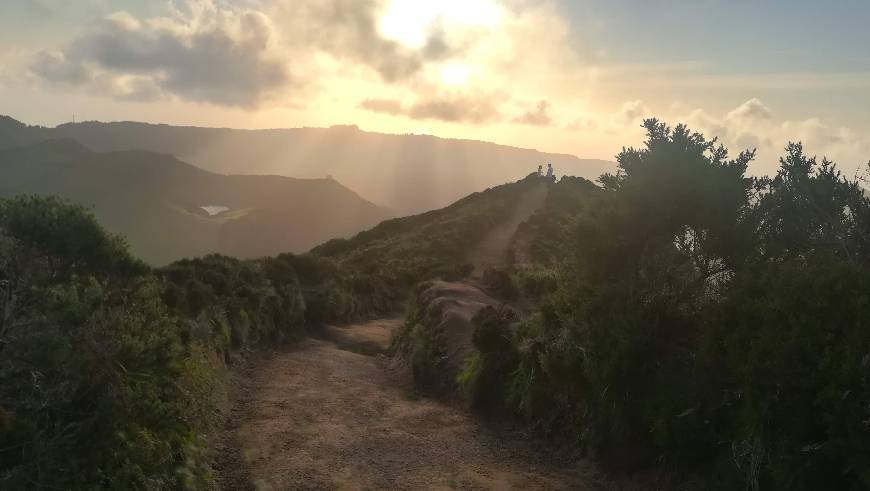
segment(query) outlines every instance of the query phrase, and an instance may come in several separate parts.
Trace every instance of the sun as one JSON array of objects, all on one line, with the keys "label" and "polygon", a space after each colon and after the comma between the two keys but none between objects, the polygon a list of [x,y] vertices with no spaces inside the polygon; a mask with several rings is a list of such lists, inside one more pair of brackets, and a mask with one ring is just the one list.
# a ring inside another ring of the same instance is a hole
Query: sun
[{"label": "sun", "polygon": [[437,0],[430,1],[408,0],[389,0],[379,19],[379,27],[381,35],[412,49],[422,49],[434,33],[439,30],[448,35],[458,30],[473,28],[490,28],[495,26],[501,21],[502,9],[496,0]]},{"label": "sun", "polygon": [[468,81],[471,75],[472,70],[469,66],[461,63],[450,63],[443,67],[440,72],[440,79],[443,84],[451,86],[458,86],[465,85]]}]

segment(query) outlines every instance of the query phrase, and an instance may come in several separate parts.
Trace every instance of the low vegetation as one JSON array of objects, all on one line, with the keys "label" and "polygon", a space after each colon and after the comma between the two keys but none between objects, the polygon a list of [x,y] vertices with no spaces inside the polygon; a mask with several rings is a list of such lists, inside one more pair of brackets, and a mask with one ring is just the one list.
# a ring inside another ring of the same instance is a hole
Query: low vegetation
[{"label": "low vegetation", "polygon": [[23,197],[0,201],[0,385],[0,477],[3,488],[165,488],[180,485],[193,485],[207,478],[207,468],[200,460],[200,443],[196,431],[203,423],[199,417],[208,413],[212,377],[207,347],[191,339],[187,343],[181,338],[185,328],[161,301],[161,284],[142,263],[130,256],[122,239],[106,234],[85,209],[56,199]]},{"label": "low vegetation", "polygon": [[[646,146],[619,154],[619,174],[602,176],[599,187],[581,179],[564,179],[552,187],[544,209],[520,228],[528,257],[513,270],[487,270],[481,283],[493,294],[518,305],[518,309],[485,307],[472,319],[474,352],[455,382],[472,405],[510,408],[545,433],[569,436],[608,466],[625,471],[660,466],[684,477],[686,487],[722,489],[863,489],[870,484],[870,248],[870,202],[859,182],[843,177],[832,163],[807,156],[800,144],[789,144],[776,177],[747,178],[752,151],[729,157],[725,149],[680,125],[673,129],[649,119]],[[496,224],[508,218],[519,194],[540,182],[534,177],[472,195],[445,209],[386,222],[351,239],[332,240],[308,253],[245,261],[218,255],[180,261],[155,271],[130,255],[125,241],[104,231],[87,209],[53,197],[17,197],[0,200],[0,488],[167,488],[207,486],[211,478],[204,437],[215,424],[215,407],[224,395],[224,371],[239,355],[260,345],[291,341],[321,325],[383,315],[411,300],[408,317],[397,339],[413,340],[410,366],[420,380],[443,380],[441,347],[421,328],[428,313],[416,300],[432,279],[455,280],[467,276],[466,251]]]},{"label": "low vegetation", "polygon": [[420,282],[438,278],[450,281],[467,277],[474,267],[466,263],[467,251],[495,225],[507,219],[515,208],[517,196],[540,182],[536,178],[530,177],[517,182],[496,187],[469,196],[446,208],[414,216],[389,220],[350,239],[334,239],[312,250],[311,255],[303,259],[308,265],[321,264],[330,265],[319,270],[324,272],[313,284],[331,284],[322,290],[335,297],[338,308],[323,309],[330,320],[350,320],[403,308],[412,289]]},{"label": "low vegetation", "polygon": [[445,210],[387,222],[350,240],[331,241],[310,254],[246,260],[216,255],[180,261],[157,270],[132,257],[125,241],[104,231],[89,210],[55,197],[21,196],[0,200],[0,488],[144,488],[203,487],[212,480],[204,437],[216,424],[215,407],[225,396],[225,369],[237,356],[259,345],[288,342],[324,324],[380,315],[397,309],[419,277],[458,277],[467,272],[462,261],[464,250],[490,225],[511,211],[510,188],[528,186],[525,181],[476,194]]}]

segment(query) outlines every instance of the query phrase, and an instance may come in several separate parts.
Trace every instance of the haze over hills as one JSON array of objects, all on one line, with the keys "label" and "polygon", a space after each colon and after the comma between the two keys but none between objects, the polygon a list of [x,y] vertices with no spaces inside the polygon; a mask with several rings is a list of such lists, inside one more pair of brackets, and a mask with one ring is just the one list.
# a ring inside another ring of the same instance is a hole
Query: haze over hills
[{"label": "haze over hills", "polygon": [[303,252],[329,239],[349,236],[389,217],[388,211],[367,201],[332,179],[296,179],[278,176],[228,176],[205,171],[168,155],[142,151],[97,153],[72,140],[50,140],[28,146],[0,149],[0,197],[21,194],[58,195],[93,209],[98,219],[111,231],[127,237],[135,254],[155,264],[163,264],[186,257],[193,257],[215,252],[246,258],[274,255],[285,252]]},{"label": "haze over hills", "polygon": [[70,123],[51,128],[25,125],[6,116],[0,124],[0,146],[38,142],[46,139],[72,138],[97,151],[145,150],[171,154],[206,170],[228,174],[273,174],[301,178],[323,178],[330,175],[371,201],[388,207],[398,215],[408,215],[442,207],[478,190],[521,178],[540,164],[552,162],[558,175],[574,175],[594,180],[601,174],[615,169],[613,162],[580,159],[572,155],[553,154],[477,141],[444,139],[426,135],[392,135],[364,132],[353,126],[264,130],[245,130],[172,126],[130,122],[103,123],[97,122]]},{"label": "haze over hills", "polygon": [[286,489],[695,491],[700,490],[870,491],[870,64],[870,0],[819,2],[536,0],[0,0],[0,490],[235,490]]}]

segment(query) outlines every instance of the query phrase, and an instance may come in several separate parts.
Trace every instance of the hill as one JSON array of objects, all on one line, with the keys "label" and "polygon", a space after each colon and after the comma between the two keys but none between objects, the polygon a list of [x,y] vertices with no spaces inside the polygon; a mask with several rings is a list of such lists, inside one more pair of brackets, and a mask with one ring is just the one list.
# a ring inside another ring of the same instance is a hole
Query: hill
[{"label": "hill", "polygon": [[[226,368],[257,346],[274,346],[316,331],[331,338],[335,331],[322,323],[393,312],[420,279],[460,280],[472,270],[466,266],[472,246],[522,209],[522,197],[531,193],[543,199],[544,180],[534,177],[475,193],[446,208],[411,217],[388,220],[349,239],[334,239],[306,254],[244,260],[215,255],[181,261],[153,270],[131,256],[122,238],[106,233],[92,214],[80,206],[49,196],[0,197],[0,311],[6,312],[0,322],[0,401],[0,487],[19,489],[31,482],[64,489],[103,487],[213,488],[212,475],[228,488],[247,487],[245,454],[252,437],[256,448],[282,443],[272,455],[286,462],[285,429],[288,419],[314,409],[309,427],[317,430],[346,421],[344,410],[365,416],[371,401],[401,409],[380,422],[384,428],[422,428],[404,415],[425,412],[429,430],[453,461],[457,455],[473,459],[486,471],[508,469],[503,453],[484,436],[446,432],[440,422],[446,416],[468,428],[477,427],[473,419],[452,406],[401,397],[406,389],[384,379],[379,358],[332,349],[318,352],[303,340],[289,357],[279,353],[277,371],[257,370],[269,379],[274,372],[274,389],[283,394],[287,366],[300,375],[298,388],[280,396],[294,405],[283,406],[271,432],[248,431],[249,418],[264,401],[256,381],[250,381],[256,395],[250,406],[229,406],[225,398],[235,377],[229,378]],[[226,194],[234,188],[224,179],[166,156],[139,152],[97,154],[68,139],[0,152],[4,184],[61,189],[69,195],[102,197],[96,208],[106,217],[153,213],[154,202],[211,197],[201,181],[213,178]],[[331,466],[349,462],[342,450],[358,442],[340,429],[343,447],[321,451],[316,474],[305,474],[305,483],[324,476],[332,484]],[[396,462],[421,461],[428,467],[451,465],[425,451],[422,457],[404,445]],[[516,466],[526,468],[542,460],[529,448],[517,446]],[[494,480],[507,482],[550,479],[549,468]],[[366,458],[359,465],[380,465],[381,453],[353,452]],[[325,404],[298,396],[305,393],[326,395]],[[307,437],[289,451],[307,450]],[[181,198],[173,183],[183,184]],[[235,427],[246,439],[235,439]],[[576,477],[566,472],[557,479]]]},{"label": "hill", "polygon": [[[638,484],[614,489],[867,489],[868,441],[870,309],[870,200],[857,181],[844,178],[833,163],[806,155],[801,144],[790,144],[775,177],[746,178],[751,151],[727,159],[728,152],[682,125],[672,128],[651,118],[645,147],[625,149],[619,157],[619,174],[602,178],[602,187],[571,177],[549,186],[535,176],[473,194],[444,209],[386,221],[351,238],[330,240],[308,252],[245,261],[215,254],[152,270],[131,256],[123,240],[104,231],[87,209],[53,197],[0,198],[0,428],[0,488],[209,488],[214,470],[228,489],[263,481],[283,490],[312,482],[329,489],[354,481],[376,487],[419,487],[418,482],[488,488],[608,488],[584,473],[555,474],[582,452]],[[149,203],[195,196],[222,207],[191,183],[212,175],[164,155],[141,152],[99,154],[63,139],[2,151],[3,183],[54,187],[86,197],[111,189],[100,208],[108,216],[150,212]],[[241,402],[219,411],[229,380],[225,369],[254,348],[299,339],[308,334],[318,336],[262,357],[239,388]],[[527,443],[531,430],[549,435],[564,465],[542,449],[507,446],[510,435],[495,425],[481,425],[458,410],[456,395],[484,418],[502,414],[521,418],[508,422]],[[457,461],[473,469],[455,482]],[[213,431],[229,433],[215,447],[208,437]],[[234,188],[219,175],[223,199]],[[429,396],[442,392],[452,400],[445,404]],[[480,278],[471,275],[475,266],[487,266]],[[259,200],[269,187],[258,183]],[[417,472],[430,469],[439,481]],[[408,299],[403,316],[396,307]]]},{"label": "hill", "polygon": [[296,179],[278,176],[221,175],[205,171],[168,155],[144,151],[94,152],[72,140],[49,140],[29,146],[0,149],[0,196],[23,194],[57,195],[93,208],[97,217],[110,231],[127,237],[135,254],[155,264],[212,253],[221,253],[242,258],[252,258],[288,252],[303,252],[331,238],[349,236],[389,217],[387,211],[367,201],[332,179]]},{"label": "hill", "polygon": [[322,178],[330,175],[374,202],[389,207],[399,215],[409,215],[443,207],[471,193],[525,176],[539,164],[552,162],[558,173],[579,176],[593,180],[603,173],[615,170],[613,162],[580,159],[570,155],[553,154],[477,141],[444,139],[425,135],[390,135],[365,132],[353,126],[264,130],[244,130],[169,126],[129,122],[104,123],[94,122],[62,124],[55,128],[27,126],[7,117],[0,124],[0,146],[35,142],[55,138],[72,138],[97,151],[146,150],[172,154],[203,169],[224,174],[271,174],[308,178]]}]

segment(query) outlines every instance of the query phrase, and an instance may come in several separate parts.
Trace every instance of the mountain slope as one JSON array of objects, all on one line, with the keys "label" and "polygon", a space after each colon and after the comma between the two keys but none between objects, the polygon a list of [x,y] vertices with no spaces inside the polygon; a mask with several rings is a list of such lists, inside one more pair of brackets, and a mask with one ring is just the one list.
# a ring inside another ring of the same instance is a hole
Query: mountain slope
[{"label": "mountain slope", "polygon": [[31,143],[49,138],[72,138],[97,151],[145,150],[169,153],[209,171],[230,174],[273,174],[297,177],[320,178],[331,175],[374,202],[388,206],[401,216],[443,207],[473,192],[523,177],[544,162],[552,162],[558,173],[595,179],[601,174],[614,169],[613,163],[599,160],[584,160],[568,155],[551,154],[476,141],[444,139],[420,135],[388,135],[365,132],[353,127],[311,128],[249,131],[228,129],[184,127],[127,122],[111,123],[92,122],[61,125],[55,128],[28,127],[8,118],[6,124],[0,123],[0,145]]},{"label": "mountain slope", "polygon": [[134,253],[153,263],[161,264],[182,258],[217,252],[244,258],[304,251],[328,239],[351,235],[388,217],[388,212],[368,202],[332,179],[302,180],[276,176],[226,176],[204,171],[167,155],[141,151],[96,153],[71,140],[51,140],[33,145],[0,149],[0,196],[29,193],[59,195],[93,208],[98,218],[111,231],[128,237]]},{"label": "mountain slope", "polygon": [[347,240],[341,239],[333,240],[311,250],[313,254],[336,261],[342,267],[365,273],[391,277],[403,281],[407,287],[440,274],[452,275],[459,269],[467,269],[469,274],[473,266],[469,261],[468,252],[491,230],[510,218],[526,193],[542,185],[542,179],[530,176],[517,182],[505,184],[474,193],[444,208],[413,216],[398,218],[386,221]]}]

